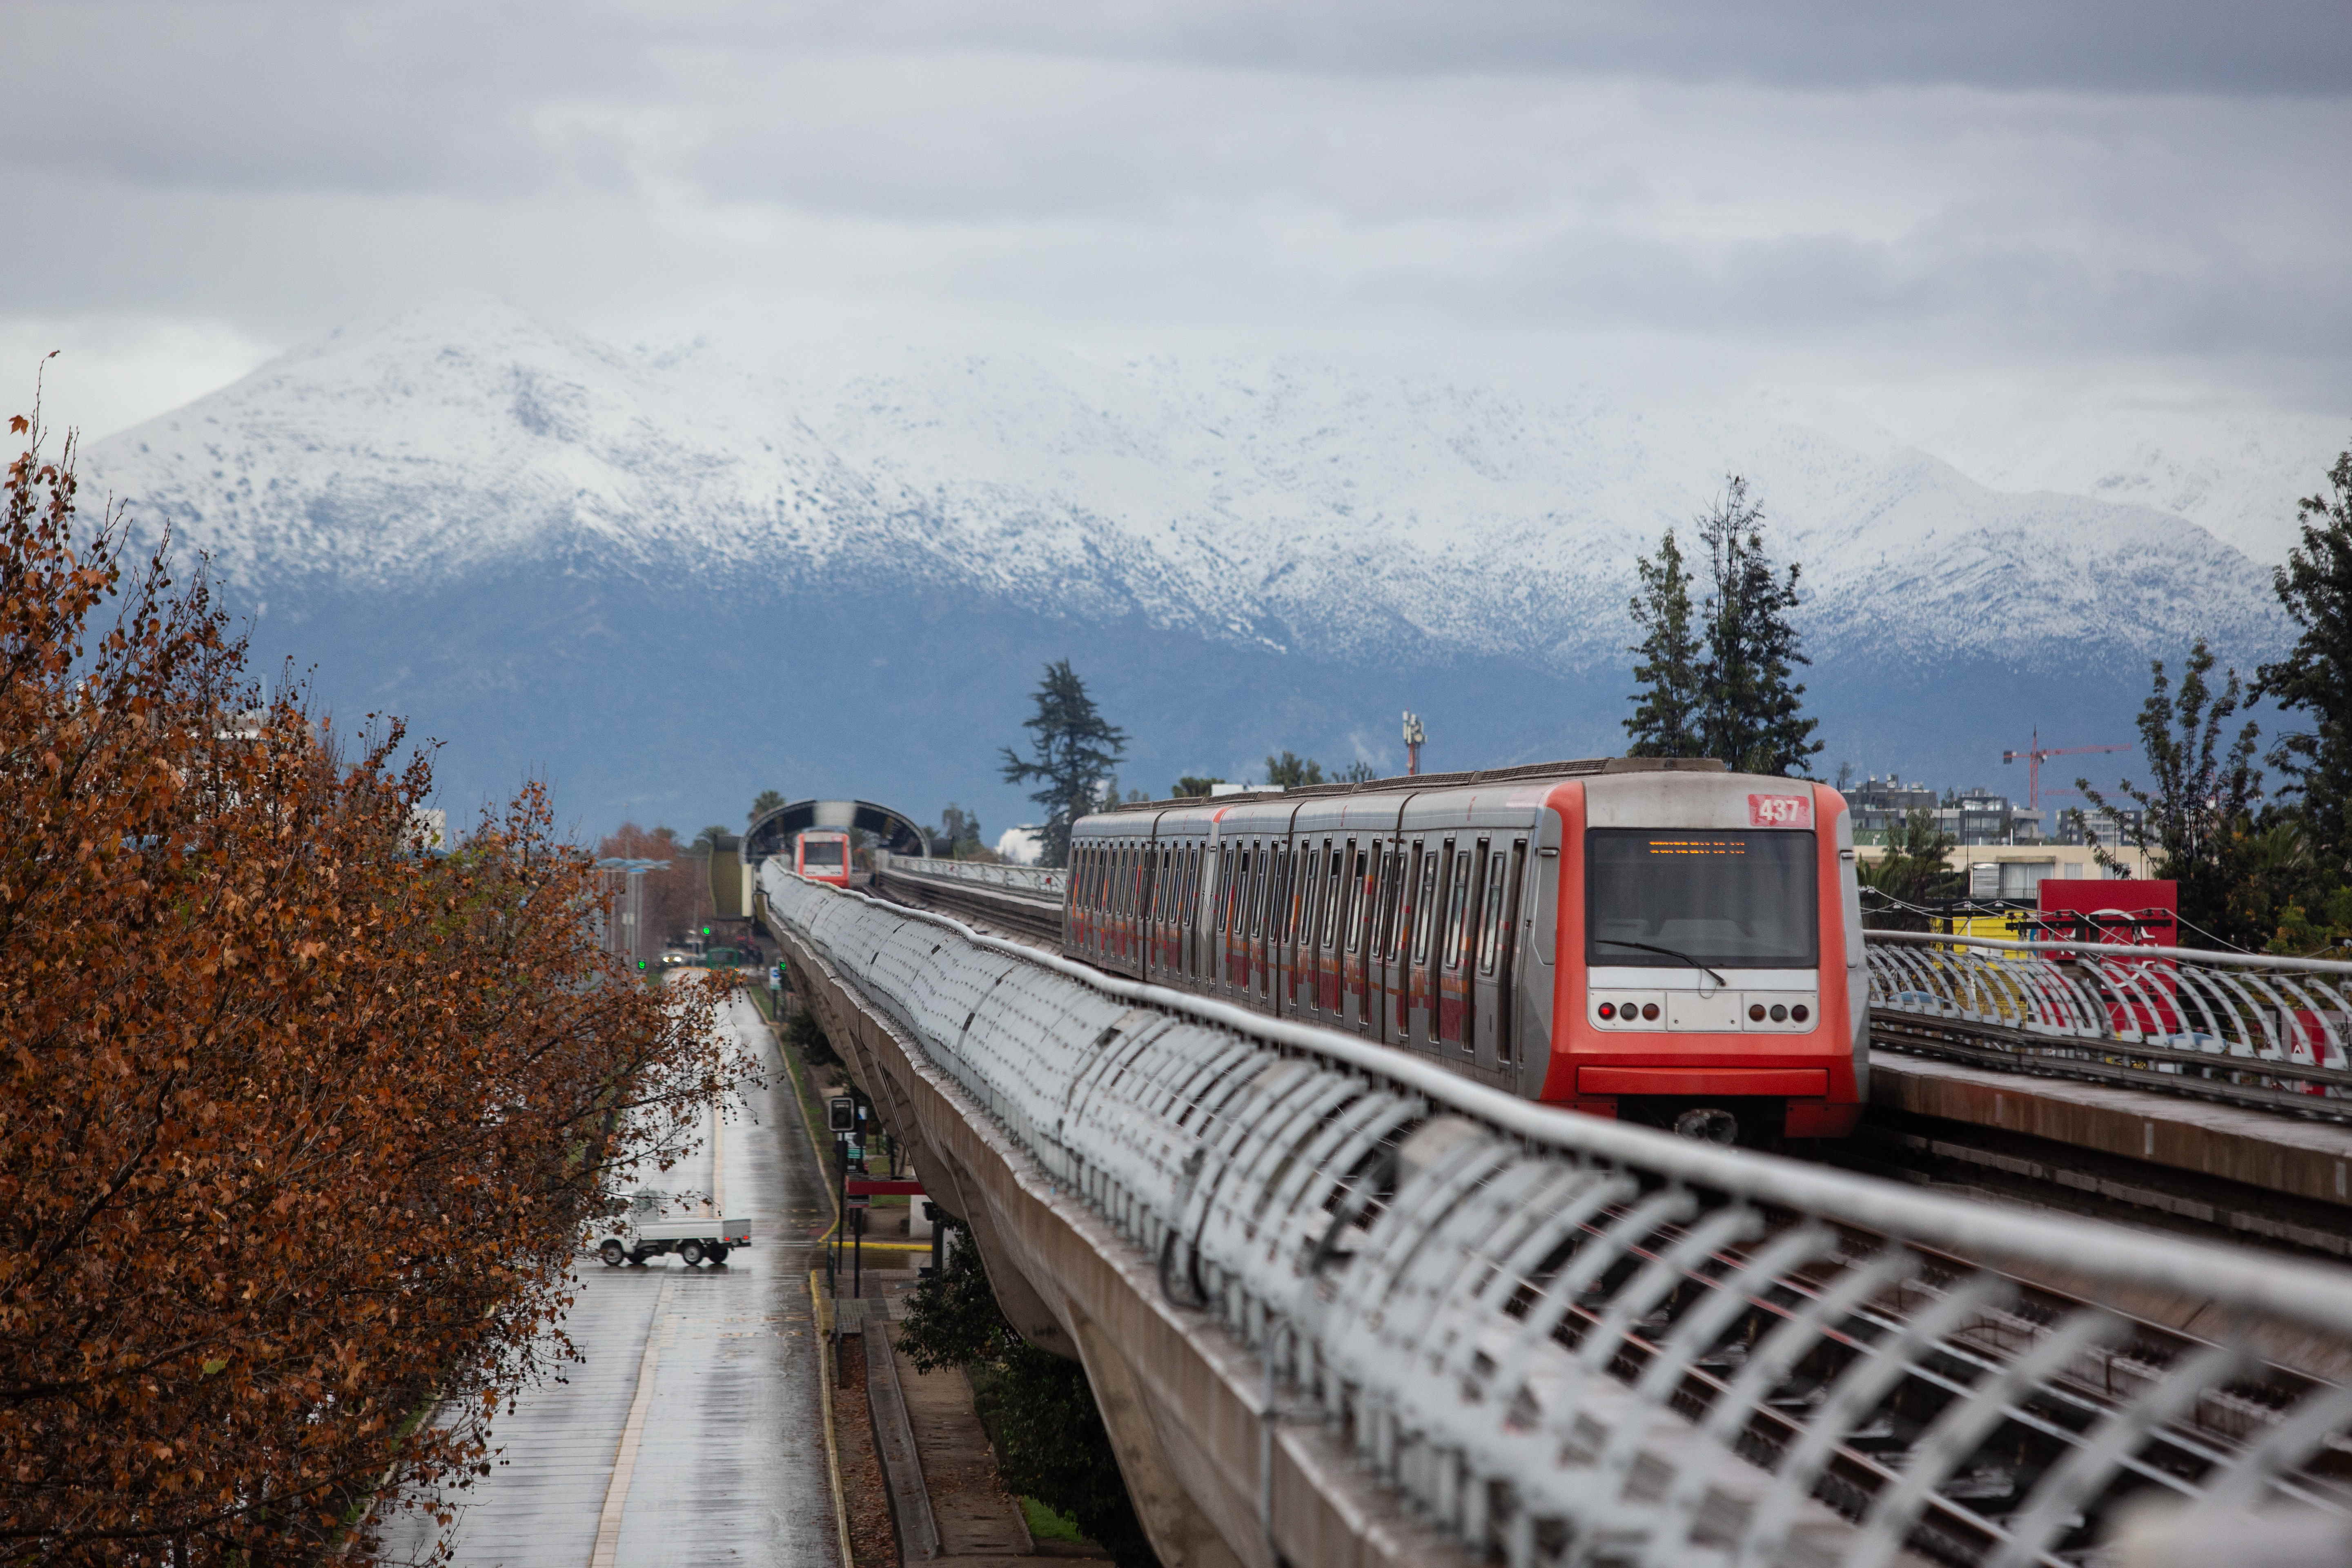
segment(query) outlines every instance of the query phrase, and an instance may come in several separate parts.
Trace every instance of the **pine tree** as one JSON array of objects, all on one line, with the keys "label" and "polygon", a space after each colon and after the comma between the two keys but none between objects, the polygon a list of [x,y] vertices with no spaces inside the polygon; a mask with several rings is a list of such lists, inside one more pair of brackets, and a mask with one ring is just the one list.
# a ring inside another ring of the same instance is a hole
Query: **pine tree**
[{"label": "pine tree", "polygon": [[1793,666],[1809,663],[1790,616],[1798,602],[1799,566],[1791,563],[1784,578],[1778,576],[1763,545],[1763,508],[1749,500],[1744,478],[1730,475],[1724,496],[1696,524],[1706,549],[1712,591],[1704,608],[1706,651],[1696,669],[1704,697],[1700,754],[1717,756],[1736,771],[1775,775],[1803,769],[1823,744],[1810,738],[1818,722],[1802,715],[1803,686],[1793,681]]},{"label": "pine tree", "polygon": [[1289,789],[1320,784],[1326,782],[1324,771],[1318,763],[1312,759],[1303,759],[1286,749],[1277,756],[1270,755],[1265,759],[1266,784],[1276,789]]},{"label": "pine tree", "polygon": [[1699,650],[1692,625],[1691,578],[1672,528],[1662,537],[1656,560],[1643,557],[1636,562],[1642,588],[1630,604],[1633,622],[1644,631],[1643,640],[1630,650],[1641,657],[1632,671],[1637,683],[1634,713],[1623,723],[1631,740],[1629,756],[1696,756],[1703,754],[1700,730],[1703,693],[1699,682]]},{"label": "pine tree", "polygon": [[1034,756],[1024,760],[1009,748],[1003,749],[1003,776],[1010,784],[1041,780],[1045,786],[1029,796],[1046,810],[1041,861],[1049,868],[1066,865],[1075,820],[1093,809],[1101,794],[1102,784],[1124,754],[1125,732],[1104,720],[1066,658],[1049,665],[1034,697],[1035,712],[1023,726],[1031,731]]},{"label": "pine tree", "polygon": [[2311,496],[2299,503],[2302,542],[2274,574],[2275,592],[2302,634],[2284,659],[2259,667],[2252,695],[2309,716],[2313,728],[2282,736],[2267,760],[2286,777],[2281,795],[2297,803],[2321,879],[2340,886],[2352,873],[2352,449],[2339,457],[2328,476],[2334,497]]},{"label": "pine tree", "polygon": [[[2261,797],[2261,774],[2254,763],[2258,726],[2250,720],[2224,749],[2223,728],[2245,702],[2240,679],[2231,669],[2218,695],[2206,679],[2217,660],[2200,638],[2192,645],[2176,697],[2161,660],[2152,663],[2153,686],[2137,721],[2151,780],[2147,788],[2122,780],[2117,791],[2140,808],[2142,816],[2134,837],[2138,847],[2153,853],[2158,875],[2174,879],[2182,920],[2233,945],[2258,946],[2270,936],[2265,911],[2250,908],[2255,815]],[[2080,778],[2075,783],[2095,811],[2114,811],[2105,795]],[[2103,849],[2095,852],[2099,862],[2116,872],[2125,868],[2116,858]]]}]

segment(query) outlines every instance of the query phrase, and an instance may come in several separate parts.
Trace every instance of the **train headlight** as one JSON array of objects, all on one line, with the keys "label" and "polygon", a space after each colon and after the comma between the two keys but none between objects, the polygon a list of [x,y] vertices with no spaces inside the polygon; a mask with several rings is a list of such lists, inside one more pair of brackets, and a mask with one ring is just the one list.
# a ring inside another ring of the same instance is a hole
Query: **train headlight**
[{"label": "train headlight", "polygon": [[1800,1004],[1790,1009],[1790,1016],[1794,1021],[1801,1024],[1806,1022],[1810,1016],[1810,1010],[1805,1005]]},{"label": "train headlight", "polygon": [[1642,1016],[1646,1020],[1654,1020],[1660,1016],[1660,1006],[1654,1003],[1644,1004],[1642,1009]]},{"label": "train headlight", "polygon": [[1617,1011],[1614,1003],[1603,1002],[1598,1006],[1598,1016],[1604,1020],[1613,1019]]},{"label": "train headlight", "polygon": [[1766,1009],[1762,1004],[1754,1004],[1749,1006],[1748,1016],[1751,1021],[1759,1022],[1765,1018]]},{"label": "train headlight", "polygon": [[1784,1005],[1776,1004],[1769,1009],[1769,1015],[1772,1021],[1777,1023],[1787,1020],[1789,1014],[1789,1009]]}]

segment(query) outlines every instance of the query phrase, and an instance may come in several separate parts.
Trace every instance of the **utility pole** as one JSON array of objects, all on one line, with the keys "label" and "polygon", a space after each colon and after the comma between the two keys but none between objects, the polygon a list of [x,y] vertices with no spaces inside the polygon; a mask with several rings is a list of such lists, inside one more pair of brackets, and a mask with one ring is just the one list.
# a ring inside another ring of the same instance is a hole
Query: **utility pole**
[{"label": "utility pole", "polygon": [[1424,728],[1417,715],[1406,710],[1402,715],[1402,737],[1408,751],[1408,776],[1419,775],[1420,749],[1426,740]]},{"label": "utility pole", "polygon": [[2038,811],[2038,773],[2041,763],[2045,758],[2065,755],[2124,752],[2131,750],[2129,746],[2117,744],[2062,748],[2042,748],[2039,744],[2037,725],[2032,732],[2028,750],[2022,751],[2004,751],[2001,760],[2005,765],[2020,760],[2027,760],[2029,767],[2029,810]]}]

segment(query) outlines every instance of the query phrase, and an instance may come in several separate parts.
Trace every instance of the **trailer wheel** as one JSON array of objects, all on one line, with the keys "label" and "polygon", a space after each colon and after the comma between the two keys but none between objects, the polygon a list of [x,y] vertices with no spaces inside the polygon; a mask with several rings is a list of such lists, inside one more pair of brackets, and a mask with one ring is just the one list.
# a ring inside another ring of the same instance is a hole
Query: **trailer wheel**
[{"label": "trailer wheel", "polygon": [[698,1266],[704,1259],[704,1250],[700,1242],[693,1239],[687,1239],[679,1244],[677,1250],[679,1257],[689,1267]]},{"label": "trailer wheel", "polygon": [[616,1239],[607,1239],[599,1247],[599,1257],[606,1267],[619,1267],[625,1260],[626,1253],[622,1244]]},{"label": "trailer wheel", "polygon": [[709,1260],[714,1264],[722,1264],[729,1255],[730,1247],[721,1242],[711,1246],[708,1252]]}]

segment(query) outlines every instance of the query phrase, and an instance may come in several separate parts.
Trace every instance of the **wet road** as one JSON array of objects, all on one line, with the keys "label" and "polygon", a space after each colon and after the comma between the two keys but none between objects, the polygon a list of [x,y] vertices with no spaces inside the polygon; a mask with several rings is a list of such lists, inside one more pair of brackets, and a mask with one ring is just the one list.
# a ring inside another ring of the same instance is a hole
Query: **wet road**
[{"label": "wet road", "polygon": [[[462,1568],[589,1568],[730,1563],[839,1568],[807,1284],[814,1237],[827,1226],[830,1210],[781,1064],[754,1008],[737,1001],[721,1024],[758,1047],[773,1079],[699,1154],[654,1184],[721,1191],[727,1215],[751,1218],[755,1243],[719,1264],[689,1268],[672,1256],[613,1269],[584,1257],[576,1269],[578,1297],[564,1324],[583,1356],[555,1381],[528,1390],[493,1433],[501,1459],[490,1475],[449,1496],[458,1514],[448,1539]],[[412,1512],[387,1533],[388,1561],[422,1558],[432,1536]]]}]

